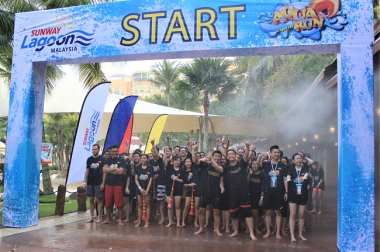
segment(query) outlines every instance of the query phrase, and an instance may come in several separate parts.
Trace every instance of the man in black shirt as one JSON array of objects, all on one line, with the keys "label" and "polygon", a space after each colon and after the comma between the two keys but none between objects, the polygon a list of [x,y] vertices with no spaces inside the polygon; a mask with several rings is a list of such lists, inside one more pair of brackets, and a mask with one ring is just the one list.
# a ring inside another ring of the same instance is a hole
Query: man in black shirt
[{"label": "man in black shirt", "polygon": [[86,169],[84,177],[83,186],[86,191],[86,195],[90,198],[90,212],[91,218],[86,222],[94,222],[94,199],[96,198],[98,214],[96,222],[100,223],[102,214],[103,204],[103,192],[104,188],[103,179],[103,165],[104,161],[103,157],[99,155],[100,147],[97,143],[92,146],[92,153],[93,155],[88,158],[86,164]]},{"label": "man in black shirt", "polygon": [[100,224],[106,224],[111,223],[111,214],[113,210],[114,203],[118,209],[118,213],[119,217],[118,221],[118,225],[123,226],[122,218],[124,202],[123,197],[123,179],[125,179],[124,175],[126,167],[126,161],[122,158],[118,156],[118,146],[112,146],[110,151],[111,155],[105,162],[103,168],[103,174],[104,172],[103,180],[103,184],[105,181],[105,199],[106,213],[107,215],[106,220]]},{"label": "man in black shirt", "polygon": [[[219,166],[223,173],[223,175],[227,177],[229,192],[229,201],[230,213],[232,221],[234,232],[229,237],[234,237],[239,235],[238,227],[239,221],[239,217],[245,217],[250,234],[251,240],[256,240],[253,231],[253,220],[251,208],[251,202],[249,189],[247,181],[247,169],[248,165],[247,162],[249,158],[249,149],[250,143],[247,141],[245,141],[245,149],[243,157],[239,159],[235,150],[231,149],[227,151],[227,158],[229,162],[226,166],[223,167]],[[218,167],[215,162],[212,162],[214,169]]]},{"label": "man in black shirt", "polygon": [[270,162],[262,162],[261,166],[262,168],[263,176],[262,191],[259,205],[263,205],[263,208],[266,212],[266,223],[267,233],[262,237],[267,238],[271,235],[270,230],[271,218],[274,209],[276,217],[276,238],[281,239],[280,233],[281,229],[281,225],[282,217],[281,209],[283,208],[284,203],[288,198],[288,185],[286,181],[286,166],[280,160],[280,151],[279,146],[275,145],[270,148]]},{"label": "man in black shirt", "polygon": [[[221,208],[220,203],[220,193],[221,195],[220,183],[223,169],[219,168],[218,164],[220,160],[221,156],[221,151],[214,151],[211,157],[210,153],[208,158],[212,160],[212,163],[206,163],[204,158],[199,160],[197,154],[193,152],[193,148],[191,148],[192,158],[194,163],[198,165],[202,171],[201,181],[199,190],[200,194],[199,213],[199,230],[195,234],[203,233],[205,215],[205,211],[208,204],[212,204],[214,216],[215,226],[215,231],[218,236],[222,236],[222,233],[220,231]],[[212,165],[213,162],[215,166]]]}]

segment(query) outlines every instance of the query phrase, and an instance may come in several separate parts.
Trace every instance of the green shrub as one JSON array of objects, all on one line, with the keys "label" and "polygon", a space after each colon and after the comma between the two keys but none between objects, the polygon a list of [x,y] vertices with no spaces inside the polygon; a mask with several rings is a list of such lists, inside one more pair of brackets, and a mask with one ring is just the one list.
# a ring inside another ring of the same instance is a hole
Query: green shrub
[{"label": "green shrub", "polygon": [[51,170],[58,170],[58,165],[50,165],[49,168]]}]

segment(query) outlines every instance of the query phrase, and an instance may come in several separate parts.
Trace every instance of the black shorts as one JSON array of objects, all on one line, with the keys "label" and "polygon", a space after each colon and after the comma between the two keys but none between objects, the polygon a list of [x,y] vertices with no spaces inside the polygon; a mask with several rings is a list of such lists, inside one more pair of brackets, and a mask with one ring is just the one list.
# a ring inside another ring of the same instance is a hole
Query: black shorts
[{"label": "black shorts", "polygon": [[[183,194],[183,187],[175,187],[173,191],[173,196],[182,196]],[[169,189],[168,186],[166,186],[166,197],[170,197],[171,191],[171,186]]]},{"label": "black shorts", "polygon": [[263,209],[266,210],[280,210],[283,208],[284,204],[284,194],[282,193],[273,194],[271,193],[264,193],[263,205]]},{"label": "black shorts", "polygon": [[200,201],[199,206],[201,208],[206,208],[208,204],[212,204],[213,209],[221,209],[220,202],[220,196],[211,196],[203,195],[200,197]]},{"label": "black shorts", "polygon": [[308,201],[308,195],[289,195],[289,203],[294,203],[298,205],[306,205]]},{"label": "black shorts", "polygon": [[230,214],[231,218],[246,217],[252,217],[251,204],[250,194],[247,190],[246,192],[230,192],[229,195],[229,202]]},{"label": "black shorts", "polygon": [[231,209],[229,207],[229,196],[227,192],[223,192],[225,193],[221,194],[220,198],[221,204],[221,209],[223,210],[227,210]]},{"label": "black shorts", "polygon": [[260,206],[259,207],[260,196],[261,198],[261,193],[259,194],[255,193],[257,194],[252,194],[250,195],[251,203],[251,209],[255,209],[258,210]]},{"label": "black shorts", "polygon": [[[192,195],[192,187],[187,187],[186,192],[186,197],[191,197]],[[196,192],[198,191],[197,188],[194,187],[194,197],[201,197],[196,195],[199,194]]]}]

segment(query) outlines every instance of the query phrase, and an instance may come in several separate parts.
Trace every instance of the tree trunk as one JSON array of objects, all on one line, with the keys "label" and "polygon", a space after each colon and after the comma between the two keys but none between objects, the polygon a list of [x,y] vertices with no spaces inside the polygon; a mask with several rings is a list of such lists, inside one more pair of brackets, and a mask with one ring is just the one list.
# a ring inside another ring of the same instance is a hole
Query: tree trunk
[{"label": "tree trunk", "polygon": [[87,210],[86,205],[86,190],[84,190],[83,186],[79,186],[81,187],[77,187],[77,198],[78,208],[78,212],[86,211]]},{"label": "tree trunk", "polygon": [[65,196],[66,192],[66,188],[63,184],[59,185],[58,190],[57,198],[56,202],[55,215],[63,216],[64,212]]},{"label": "tree trunk", "polygon": [[165,89],[167,90],[166,94],[167,92],[167,106],[170,107],[170,89]]},{"label": "tree trunk", "polygon": [[52,185],[51,179],[50,176],[50,172],[49,165],[45,164],[42,164],[42,172],[43,188],[44,194],[53,194],[54,192]]}]

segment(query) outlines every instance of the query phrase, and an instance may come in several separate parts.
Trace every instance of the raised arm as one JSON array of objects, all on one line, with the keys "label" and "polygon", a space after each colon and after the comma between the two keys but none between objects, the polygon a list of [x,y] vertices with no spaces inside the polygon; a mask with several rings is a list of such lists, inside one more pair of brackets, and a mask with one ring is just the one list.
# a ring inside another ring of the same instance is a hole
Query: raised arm
[{"label": "raised arm", "polygon": [[249,151],[250,142],[248,141],[244,141],[245,145],[245,150],[244,154],[243,159],[245,162],[248,162],[249,158],[249,153],[250,149]]},{"label": "raised arm", "polygon": [[219,173],[223,173],[223,167],[218,165],[214,160],[211,154],[209,152],[208,157],[208,159],[211,160],[211,164]]}]

